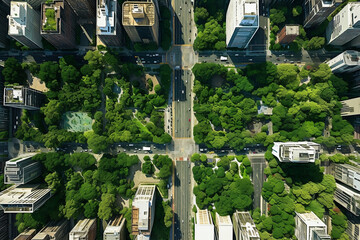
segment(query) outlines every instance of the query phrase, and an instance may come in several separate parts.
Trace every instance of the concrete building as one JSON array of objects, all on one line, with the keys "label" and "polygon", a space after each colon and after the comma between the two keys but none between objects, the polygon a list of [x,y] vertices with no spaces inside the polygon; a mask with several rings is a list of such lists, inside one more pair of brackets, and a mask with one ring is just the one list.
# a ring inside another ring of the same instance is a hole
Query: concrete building
[{"label": "concrete building", "polygon": [[207,210],[202,210],[198,209],[196,214],[195,225],[195,240],[214,240],[215,238],[214,226],[212,218],[210,212]]},{"label": "concrete building", "polygon": [[159,15],[156,6],[152,0],[144,0],[142,1],[127,1],[123,3],[122,14],[122,24],[124,28],[132,42],[136,42],[149,43],[154,42],[159,45]]},{"label": "concrete building", "polygon": [[236,240],[260,240],[260,236],[258,230],[257,230],[254,222],[249,212],[242,212],[236,211],[233,215],[233,221],[235,236]]},{"label": "concrete building", "polygon": [[14,240],[31,240],[36,233],[36,229],[28,229],[18,235]]},{"label": "concrete building", "polygon": [[233,226],[231,221],[231,217],[229,215],[225,216],[220,216],[217,212],[216,214],[216,227],[217,233],[216,231],[217,239],[220,240],[233,240]]},{"label": "concrete building", "polygon": [[5,48],[7,45],[8,39],[7,41],[8,25],[3,23],[7,23],[7,17],[9,13],[9,7],[4,4],[6,3],[0,2],[0,22],[4,24],[0,24],[0,48]]},{"label": "concrete building", "polygon": [[305,213],[300,213],[294,212],[296,213],[295,220],[295,236],[296,236],[298,240],[329,240],[331,239],[329,235],[327,235],[327,227],[324,222],[321,221],[313,212]]},{"label": "concrete building", "polygon": [[350,212],[356,216],[360,216],[360,193],[339,183],[336,183],[336,189],[334,195],[334,200],[345,208]]},{"label": "concrete building", "polygon": [[360,52],[352,50],[347,50],[337,56],[326,62],[329,66],[331,69],[333,73],[349,73],[354,72],[358,70],[360,70]]},{"label": "concrete building", "polygon": [[346,234],[348,235],[349,239],[350,240],[360,240],[360,218],[355,216],[350,213],[345,212],[345,214],[347,218],[347,225]]},{"label": "concrete building", "polygon": [[34,10],[28,3],[19,1],[11,1],[10,14],[8,17],[9,21],[8,33],[10,37],[14,38],[15,40],[28,47],[34,49],[43,47],[42,43],[42,39],[40,33],[40,17],[39,13]]},{"label": "concrete building", "polygon": [[74,49],[76,46],[75,38],[76,20],[76,16],[73,10],[67,2],[66,0],[55,0],[48,4],[44,2],[41,6],[41,36],[44,38],[57,49]]},{"label": "concrete building", "polygon": [[95,23],[96,4],[96,0],[75,0],[77,1],[71,0],[68,3],[74,11],[79,18],[83,20],[91,20],[89,21]]},{"label": "concrete building", "polygon": [[126,228],[125,224],[125,220],[124,216],[119,216],[109,221],[109,222],[103,234],[103,239],[106,240],[121,240],[126,239],[126,235],[125,237],[126,232],[125,228]]},{"label": "concrete building", "polygon": [[230,0],[226,15],[226,44],[228,48],[246,48],[257,31],[259,27],[259,0]]},{"label": "concrete building", "polygon": [[22,185],[18,187],[14,185],[1,192],[0,193],[0,206],[4,211],[6,213],[33,213],[43,205],[51,196],[51,189],[42,189],[37,185],[25,184],[27,185]]},{"label": "concrete building", "polygon": [[346,100],[341,101],[341,102],[343,106],[341,110],[341,116],[345,116],[343,117],[349,116],[353,116],[360,115],[360,97],[356,98],[354,98]]},{"label": "concrete building", "polygon": [[338,6],[342,3],[342,0],[306,0],[304,4],[304,16],[305,14],[304,28],[313,28],[319,26],[336,8]]},{"label": "concrete building", "polygon": [[298,35],[299,37],[300,30],[299,25],[285,25],[277,35],[277,42],[281,44],[288,44],[294,41],[295,40]]},{"label": "concrete building", "polygon": [[49,223],[35,235],[32,239],[33,240],[66,240],[68,239],[69,229],[69,221],[67,220],[61,220],[59,221],[53,221]]},{"label": "concrete building", "polygon": [[9,215],[4,213],[4,211],[2,210],[0,210],[0,240],[5,240],[9,239],[9,231],[8,233],[9,225]]},{"label": "concrete building", "polygon": [[[46,1],[44,0],[23,0],[23,1],[28,3],[29,4],[36,10],[38,10],[40,8],[41,4],[42,3]],[[11,0],[2,0],[9,8],[11,4]]]},{"label": "concrete building", "polygon": [[316,143],[310,142],[274,142],[274,146],[272,148],[272,154],[281,162],[305,163],[309,163],[309,162],[313,163],[317,158],[318,160],[320,149],[320,145]]},{"label": "concrete building", "polygon": [[120,7],[117,0],[97,0],[96,21],[96,32],[98,39],[98,45],[101,44],[107,46],[120,46],[122,42],[122,33],[121,24],[119,18]]},{"label": "concrete building", "polygon": [[[0,131],[8,131],[9,129],[9,110],[7,107],[3,107],[3,99],[4,91],[1,90],[4,88],[4,80],[1,73],[2,69],[2,67],[0,67]],[[1,162],[1,158],[0,156],[0,160]],[[1,151],[0,154],[1,156]],[[0,3],[1,5],[1,1]]]},{"label": "concrete building", "polygon": [[83,219],[85,220],[80,220],[71,231],[69,234],[69,240],[96,240],[96,227],[97,229],[96,219]]},{"label": "concrete building", "polygon": [[4,183],[7,184],[17,184],[15,185],[23,184],[27,183],[40,176],[41,174],[41,164],[32,160],[32,155],[27,155],[29,156],[25,156],[12,159],[6,162],[6,163],[4,171]]},{"label": "concrete building", "polygon": [[329,24],[326,30],[326,36],[328,44],[339,46],[341,46],[349,42],[355,38],[360,35],[360,2],[349,2],[333,19]]},{"label": "concrete building", "polygon": [[347,186],[359,191],[360,191],[360,168],[347,164],[335,164],[335,168],[334,169],[335,173],[334,176],[337,181],[341,182]]},{"label": "concrete building", "polygon": [[139,185],[132,204],[132,235],[138,235],[138,238],[144,237],[150,239],[151,231],[153,226],[155,214],[155,202],[156,198],[155,194],[156,186],[154,185]]},{"label": "concrete building", "polygon": [[4,99],[3,106],[30,110],[39,110],[43,103],[45,97],[43,93],[39,91],[34,89],[21,86],[6,86],[4,89]]}]

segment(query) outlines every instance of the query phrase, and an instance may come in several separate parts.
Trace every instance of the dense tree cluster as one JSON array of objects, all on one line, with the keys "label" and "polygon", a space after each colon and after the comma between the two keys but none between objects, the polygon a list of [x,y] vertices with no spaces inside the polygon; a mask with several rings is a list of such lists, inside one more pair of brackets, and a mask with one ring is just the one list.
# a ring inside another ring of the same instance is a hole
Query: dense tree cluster
[{"label": "dense tree cluster", "polygon": [[2,72],[3,77],[4,75],[5,85],[25,85],[27,81],[27,77],[25,72],[22,66],[18,61],[18,60],[13,57],[9,57],[5,62],[3,71]]},{"label": "dense tree cluster", "polygon": [[[33,214],[19,214],[16,216],[18,229],[21,233],[27,227],[39,228],[51,220],[55,220],[64,217],[69,219],[72,218],[78,219],[83,217],[90,218],[98,217],[107,220],[111,218],[114,214],[118,214],[120,210],[115,200],[118,195],[125,198],[131,198],[135,193],[133,181],[127,179],[129,172],[129,168],[133,165],[139,162],[138,156],[132,156],[122,153],[116,156],[104,155],[96,165],[96,160],[93,155],[86,153],[75,153],[71,155],[58,152],[36,154],[33,159],[42,163],[44,167],[44,179],[50,189],[51,188],[54,195],[45,205]],[[52,208],[52,212],[47,210]]]},{"label": "dense tree cluster", "polygon": [[[193,192],[196,197],[196,203],[199,208],[202,209],[209,207],[211,203],[215,204],[216,211],[221,215],[231,215],[236,210],[249,210],[252,205],[252,201],[253,187],[249,177],[240,178],[237,161],[233,157],[227,156],[221,157],[220,161],[217,164],[217,168],[213,168],[214,166],[207,162],[206,155],[199,156],[197,153],[192,156],[192,160],[197,165],[192,169],[194,178],[198,185],[194,187]],[[242,160],[242,156],[238,158]]]}]

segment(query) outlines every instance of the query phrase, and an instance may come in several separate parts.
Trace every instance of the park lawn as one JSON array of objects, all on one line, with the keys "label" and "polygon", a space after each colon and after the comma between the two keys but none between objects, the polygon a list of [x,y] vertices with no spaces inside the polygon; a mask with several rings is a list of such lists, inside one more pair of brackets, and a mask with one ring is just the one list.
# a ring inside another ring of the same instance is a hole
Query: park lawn
[{"label": "park lawn", "polygon": [[141,123],[138,119],[134,118],[135,124],[139,127],[140,131],[143,131],[148,133],[152,135],[152,133]]}]

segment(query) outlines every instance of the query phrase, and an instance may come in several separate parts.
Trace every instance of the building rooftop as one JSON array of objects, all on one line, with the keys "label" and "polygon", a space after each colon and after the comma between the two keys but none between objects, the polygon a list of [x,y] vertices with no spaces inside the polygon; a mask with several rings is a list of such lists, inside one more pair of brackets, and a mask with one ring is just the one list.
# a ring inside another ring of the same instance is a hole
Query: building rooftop
[{"label": "building rooftop", "polygon": [[318,156],[320,149],[320,145],[316,143],[310,142],[274,142],[274,146],[272,148],[272,154],[276,157],[277,157],[280,162],[294,162],[298,163],[315,162],[315,161],[318,157]]},{"label": "building rooftop", "polygon": [[82,219],[84,220],[80,220],[71,231],[69,235],[70,237],[70,239],[87,239],[86,236],[87,236],[90,229],[93,225],[95,223],[96,225],[96,219]]},{"label": "building rooftop", "polygon": [[123,3],[122,25],[127,26],[150,26],[154,25],[155,21],[155,17],[156,11],[154,3],[151,1],[128,1]]},{"label": "building rooftop", "polygon": [[26,2],[15,1],[11,1],[10,11],[10,15],[8,16],[9,20],[9,27],[8,31],[9,35],[25,35],[25,31],[27,23],[27,11],[28,7],[31,8],[31,6]]},{"label": "building rooftop", "polygon": [[333,58],[328,61],[327,62],[327,63],[330,67],[340,61],[344,61],[342,62],[348,65],[353,65],[355,66],[360,65],[360,52],[352,50],[347,50]]},{"label": "building rooftop", "polygon": [[23,86],[14,86],[12,87],[5,87],[4,92],[4,103],[24,103],[24,95]]},{"label": "building rooftop", "polygon": [[301,213],[295,212],[298,217],[308,226],[317,227],[326,227],[325,223],[320,220],[313,212],[303,213]]},{"label": "building rooftop", "polygon": [[356,98],[354,98],[342,101],[341,102],[343,106],[341,110],[341,116],[352,116],[359,115],[360,113],[360,97]]},{"label": "building rooftop", "polygon": [[116,35],[117,8],[117,1],[115,0],[98,0],[97,9],[97,20],[96,24],[97,24],[96,30],[98,35]]},{"label": "building rooftop", "polygon": [[207,210],[202,210],[198,209],[196,214],[195,233],[195,240],[213,240],[214,238],[214,226],[210,212]]},{"label": "building rooftop", "polygon": [[229,215],[225,216],[220,216],[217,212],[216,215],[216,224],[218,228],[219,240],[232,240],[233,238],[233,226],[231,221],[231,217]]},{"label": "building rooftop", "polygon": [[104,239],[107,240],[113,240],[121,238],[120,234],[123,227],[125,223],[125,218],[121,215],[109,221],[109,222],[105,230],[104,231]]},{"label": "building rooftop", "polygon": [[298,36],[299,34],[299,25],[285,25],[286,36],[287,35],[294,35]]},{"label": "building rooftop", "polygon": [[36,234],[32,240],[41,240],[54,239],[58,239],[59,237],[63,237],[68,235],[68,221],[66,220],[62,220],[58,221],[54,221],[50,222],[42,229]]},{"label": "building rooftop", "polygon": [[241,230],[242,232],[246,232],[248,235],[248,237],[257,238],[261,237],[259,235],[259,234],[258,230],[257,230],[254,222],[249,212],[241,212],[237,211],[233,214],[236,214],[239,220],[241,226]]},{"label": "building rooftop", "polygon": [[198,224],[205,225],[209,225],[213,224],[211,216],[208,210],[198,210],[196,216],[197,220],[196,223]]},{"label": "building rooftop", "polygon": [[42,3],[41,18],[41,32],[46,34],[47,33],[60,33],[61,31],[61,13],[60,15],[61,10],[64,6],[64,5],[63,1],[55,0],[55,1],[48,4],[46,3]]},{"label": "building rooftop", "polygon": [[32,239],[32,238],[36,233],[36,229],[27,229],[25,230],[17,236],[14,240],[28,240]]}]

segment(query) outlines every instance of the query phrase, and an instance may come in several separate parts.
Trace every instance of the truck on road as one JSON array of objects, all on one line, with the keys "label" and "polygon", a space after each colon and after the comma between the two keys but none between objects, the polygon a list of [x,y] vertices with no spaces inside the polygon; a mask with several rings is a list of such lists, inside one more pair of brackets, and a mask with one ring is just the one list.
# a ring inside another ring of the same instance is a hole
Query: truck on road
[{"label": "truck on road", "polygon": [[220,61],[227,61],[228,59],[228,57],[224,56],[220,56]]},{"label": "truck on road", "polygon": [[150,151],[151,149],[151,147],[145,147],[144,145],[143,150],[144,151]]}]

